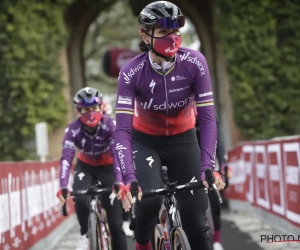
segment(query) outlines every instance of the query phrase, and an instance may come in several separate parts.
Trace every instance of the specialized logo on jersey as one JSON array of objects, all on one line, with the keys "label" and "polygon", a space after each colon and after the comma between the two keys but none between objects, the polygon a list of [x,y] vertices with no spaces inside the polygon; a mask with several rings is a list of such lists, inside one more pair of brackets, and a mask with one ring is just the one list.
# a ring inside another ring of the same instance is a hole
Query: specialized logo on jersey
[{"label": "specialized logo on jersey", "polygon": [[189,56],[190,52],[189,52],[187,53],[186,53],[182,55],[180,55],[180,57],[181,61],[186,60],[191,63],[195,64],[198,68],[200,70],[201,76],[205,75],[205,72],[203,64],[200,62],[197,56],[195,57],[193,57]]},{"label": "specialized logo on jersey", "polygon": [[78,174],[78,178],[79,178],[81,182],[82,180],[85,175],[82,171],[81,173]]},{"label": "specialized logo on jersey", "polygon": [[156,82],[153,80],[152,80],[149,86],[151,88],[151,92],[153,95],[154,86],[155,88]]},{"label": "specialized logo on jersey", "polygon": [[140,70],[144,67],[146,60],[143,61],[134,68],[130,68],[129,72],[127,73],[123,72],[124,78],[124,80],[126,84],[130,84],[130,79]]},{"label": "specialized logo on jersey", "polygon": [[82,148],[83,147],[84,147],[86,140],[84,137],[81,141]]},{"label": "specialized logo on jersey", "polygon": [[145,159],[148,161],[149,161],[149,165],[152,169],[152,163],[154,162],[154,158],[153,160],[152,156],[149,157]]},{"label": "specialized logo on jersey", "polygon": [[184,107],[186,105],[190,102],[194,100],[193,99],[192,97],[189,97],[185,99],[185,100],[173,103],[168,103],[165,101],[164,103],[160,104],[158,104],[152,105],[153,99],[152,97],[149,101],[150,102],[147,102],[141,103],[141,105],[144,109],[161,110],[171,109]]}]

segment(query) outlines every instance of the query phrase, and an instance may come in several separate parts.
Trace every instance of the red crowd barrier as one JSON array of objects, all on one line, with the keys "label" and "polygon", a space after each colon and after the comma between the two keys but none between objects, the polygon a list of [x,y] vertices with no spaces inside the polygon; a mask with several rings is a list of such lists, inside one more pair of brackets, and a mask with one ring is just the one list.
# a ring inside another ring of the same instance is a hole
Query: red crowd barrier
[{"label": "red crowd barrier", "polygon": [[246,142],[241,144],[228,152],[228,161],[233,170],[230,185],[226,191],[226,198],[236,200],[249,202],[253,206],[261,208],[277,216],[287,220],[296,226],[300,226],[300,187],[299,182],[300,174],[300,135],[293,137],[287,137],[277,138],[270,140],[262,141]]},{"label": "red crowd barrier", "polygon": [[[58,161],[44,163],[36,162],[0,162],[0,180],[1,178],[0,188],[0,249],[7,250],[19,249],[20,250],[27,250],[40,240],[49,234],[54,229],[65,219],[60,212],[60,207],[55,196],[59,186],[59,163]],[[69,199],[68,206],[69,217],[74,211],[73,202]]]}]

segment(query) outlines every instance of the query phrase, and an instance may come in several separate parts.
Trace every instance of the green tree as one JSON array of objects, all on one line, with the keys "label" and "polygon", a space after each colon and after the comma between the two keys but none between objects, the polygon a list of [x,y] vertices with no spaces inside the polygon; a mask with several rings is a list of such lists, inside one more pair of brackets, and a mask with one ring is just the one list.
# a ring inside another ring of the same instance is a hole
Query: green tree
[{"label": "green tree", "polygon": [[216,15],[218,23],[217,33],[220,38],[220,49],[225,53],[231,85],[231,93],[233,104],[235,120],[242,132],[250,139],[263,139],[278,136],[294,135],[300,133],[300,76],[299,72],[300,58],[300,2],[295,0],[287,0],[283,2],[279,0],[250,1],[238,0],[217,1]]},{"label": "green tree", "polygon": [[12,0],[2,0],[0,4],[0,56],[0,131],[0,160],[22,160],[30,157],[29,151],[24,148],[24,144],[29,140],[34,138],[34,124],[42,121],[47,122],[50,133],[54,128],[64,126],[66,110],[62,91],[65,84],[61,81],[62,71],[58,59],[58,52],[65,44],[67,36],[67,32],[63,22],[63,10],[66,4],[70,2],[69,0],[58,0],[54,1],[48,0],[41,1],[37,0],[24,0],[20,1]]}]

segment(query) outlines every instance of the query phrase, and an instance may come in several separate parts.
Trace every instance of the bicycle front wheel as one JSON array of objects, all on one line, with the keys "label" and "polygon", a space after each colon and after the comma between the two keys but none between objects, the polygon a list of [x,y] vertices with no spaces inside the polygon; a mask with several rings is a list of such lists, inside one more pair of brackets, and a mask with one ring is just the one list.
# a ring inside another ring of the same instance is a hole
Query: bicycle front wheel
[{"label": "bicycle front wheel", "polygon": [[181,228],[176,228],[173,234],[173,243],[172,241],[173,246],[173,250],[191,250],[189,242],[185,233],[183,229]]},{"label": "bicycle front wheel", "polygon": [[106,212],[103,208],[101,211],[102,218],[100,224],[102,230],[101,231],[101,237],[103,244],[103,250],[112,250],[112,241],[110,232],[109,227],[107,220]]},{"label": "bicycle front wheel", "polygon": [[98,220],[97,215],[93,213],[92,212],[89,216],[88,226],[89,230],[89,238],[90,250],[102,250],[101,246],[100,237],[100,228]]},{"label": "bicycle front wheel", "polygon": [[165,250],[165,248],[163,236],[163,229],[162,225],[158,224],[155,227],[154,231],[154,235],[152,245],[152,249],[155,250]]}]

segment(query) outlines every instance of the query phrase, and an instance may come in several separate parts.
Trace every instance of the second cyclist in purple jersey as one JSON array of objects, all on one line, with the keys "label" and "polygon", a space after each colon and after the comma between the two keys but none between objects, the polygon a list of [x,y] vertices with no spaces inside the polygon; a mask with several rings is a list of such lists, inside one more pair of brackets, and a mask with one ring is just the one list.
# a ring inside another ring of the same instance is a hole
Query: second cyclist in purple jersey
[{"label": "second cyclist in purple jersey", "polygon": [[[124,183],[123,194],[125,208],[129,209],[132,202],[129,186],[131,182],[137,180],[142,190],[161,187],[163,183],[161,170],[163,165],[168,166],[168,177],[171,182],[176,181],[181,184],[195,180],[205,182],[204,170],[208,168],[214,169],[217,139],[217,135],[213,96],[209,71],[206,60],[203,54],[197,51],[180,47],[181,39],[180,29],[185,25],[185,18],[179,8],[170,2],[159,1],[148,5],[141,12],[139,16],[139,25],[141,37],[140,49],[144,52],[131,60],[122,67],[119,75],[116,108],[116,130],[115,134],[116,150],[120,170],[116,176],[119,181],[122,177]],[[203,188],[192,192],[176,194],[177,200],[183,227],[188,237],[192,250],[202,249],[207,250],[211,249],[207,233],[208,228],[205,222],[208,204],[207,194]],[[150,250],[150,236],[156,222],[156,218],[162,201],[161,196],[141,200],[137,212],[137,221],[135,233],[136,242],[136,250]],[[201,145],[201,157],[195,131],[195,115],[192,104],[195,99],[197,105],[198,121],[201,132],[199,140]],[[219,189],[223,189],[225,185],[220,177],[216,177],[216,184]]]}]

